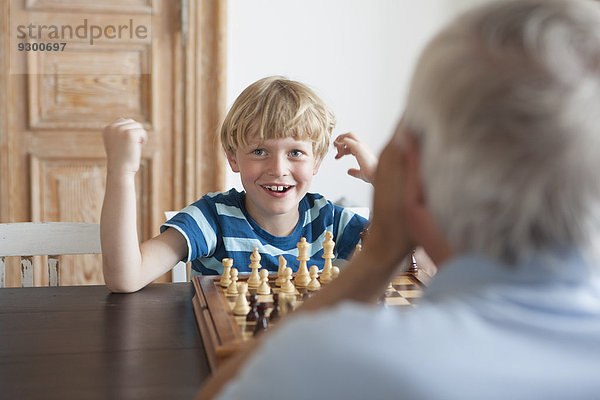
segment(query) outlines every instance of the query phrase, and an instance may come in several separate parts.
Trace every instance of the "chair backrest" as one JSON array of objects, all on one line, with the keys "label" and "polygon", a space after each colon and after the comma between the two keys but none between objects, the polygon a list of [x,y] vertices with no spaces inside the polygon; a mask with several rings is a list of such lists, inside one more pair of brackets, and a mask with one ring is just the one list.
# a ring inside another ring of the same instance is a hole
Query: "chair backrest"
[{"label": "chair backrest", "polygon": [[10,223],[0,224],[0,288],[5,286],[5,273],[6,257],[21,257],[21,283],[23,287],[33,286],[33,256],[48,256],[49,286],[58,286],[60,279],[59,255],[72,254],[101,254],[100,237],[100,224],[88,223],[51,222],[44,223],[26,222],[24,223]]}]

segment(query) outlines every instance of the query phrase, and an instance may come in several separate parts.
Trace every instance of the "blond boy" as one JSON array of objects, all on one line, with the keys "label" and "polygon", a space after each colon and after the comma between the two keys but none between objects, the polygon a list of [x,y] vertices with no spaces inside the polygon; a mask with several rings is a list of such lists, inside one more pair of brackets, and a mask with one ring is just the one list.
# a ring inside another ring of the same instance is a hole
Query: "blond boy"
[{"label": "blond boy", "polygon": [[[310,245],[311,264],[322,265],[322,244],[325,231],[332,231],[336,244],[334,251],[337,258],[347,259],[360,239],[359,235],[367,223],[365,219],[328,201],[318,194],[308,193],[311,182],[328,150],[331,134],[335,124],[335,117],[320,98],[305,85],[279,77],[268,77],[253,83],[240,94],[226,117],[221,130],[221,139],[230,167],[241,176],[244,191],[231,190],[223,193],[210,193],[184,209],[161,227],[161,234],[139,245],[136,228],[135,174],[139,168],[141,149],[147,134],[139,123],[128,119],[120,119],[104,129],[104,138],[108,161],[106,193],[102,211],[101,226],[104,277],[107,285],[114,292],[129,292],[138,290],[170,269],[179,261],[192,262],[193,274],[216,274],[223,272],[222,259],[228,257],[241,272],[248,272],[249,258],[254,246],[260,249],[262,266],[276,272],[278,256],[283,255],[292,269],[297,267],[297,244],[304,236]],[[357,158],[360,168],[351,170],[349,174],[371,182],[377,161],[370,151],[351,133],[339,136],[334,144],[338,150],[336,158],[351,154]]]}]

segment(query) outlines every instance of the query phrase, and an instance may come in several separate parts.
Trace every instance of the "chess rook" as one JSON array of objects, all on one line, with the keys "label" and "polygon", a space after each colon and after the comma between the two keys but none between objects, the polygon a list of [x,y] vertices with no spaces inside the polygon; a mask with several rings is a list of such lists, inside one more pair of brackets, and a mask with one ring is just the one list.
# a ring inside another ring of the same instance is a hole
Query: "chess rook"
[{"label": "chess rook", "polygon": [[231,270],[233,263],[233,259],[229,258],[223,258],[222,263],[224,267],[224,271],[222,275],[222,278],[220,282],[221,287],[226,288],[228,287],[231,282],[231,278],[230,276]]}]

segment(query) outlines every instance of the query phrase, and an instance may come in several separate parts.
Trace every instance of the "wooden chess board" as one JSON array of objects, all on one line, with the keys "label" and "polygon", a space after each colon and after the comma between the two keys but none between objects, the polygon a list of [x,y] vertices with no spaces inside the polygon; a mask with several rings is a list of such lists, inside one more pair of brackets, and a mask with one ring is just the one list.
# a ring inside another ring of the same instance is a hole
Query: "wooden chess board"
[{"label": "wooden chess board", "polygon": [[[222,276],[195,276],[193,282],[196,293],[193,299],[193,304],[197,322],[210,366],[213,371],[224,361],[240,349],[244,343],[253,340],[255,322],[247,322],[245,316],[235,316],[232,311],[237,296],[226,295],[226,290],[218,284]],[[416,274],[410,273],[396,277],[392,282],[392,288],[388,288],[381,301],[387,306],[411,307],[416,304],[429,277],[420,270]],[[291,300],[292,309],[297,307],[303,302],[304,290],[302,293],[297,290],[295,295],[288,295],[280,303],[286,314],[287,300]],[[273,295],[258,295],[258,302],[267,303],[267,317],[273,308]],[[270,274],[269,283],[275,293],[280,290],[275,285],[276,274]],[[239,282],[244,282],[248,279],[247,275],[240,276]],[[285,318],[284,314],[281,319]]]}]

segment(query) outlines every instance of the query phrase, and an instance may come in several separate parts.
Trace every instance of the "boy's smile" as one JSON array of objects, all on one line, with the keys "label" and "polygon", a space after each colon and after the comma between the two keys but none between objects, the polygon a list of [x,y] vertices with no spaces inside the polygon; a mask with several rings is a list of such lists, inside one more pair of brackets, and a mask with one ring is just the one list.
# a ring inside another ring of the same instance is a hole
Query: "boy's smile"
[{"label": "boy's smile", "polygon": [[318,170],[320,160],[316,160],[313,153],[313,142],[305,140],[299,140],[292,137],[260,141],[250,137],[248,145],[239,147],[234,154],[226,154],[233,172],[239,172],[246,194],[245,206],[251,217],[264,229],[276,236],[287,236],[292,232],[298,221],[298,205],[309,189],[313,176]]}]

